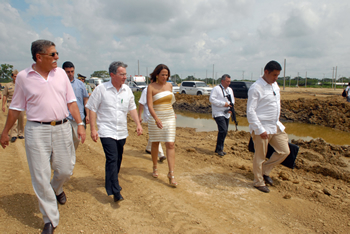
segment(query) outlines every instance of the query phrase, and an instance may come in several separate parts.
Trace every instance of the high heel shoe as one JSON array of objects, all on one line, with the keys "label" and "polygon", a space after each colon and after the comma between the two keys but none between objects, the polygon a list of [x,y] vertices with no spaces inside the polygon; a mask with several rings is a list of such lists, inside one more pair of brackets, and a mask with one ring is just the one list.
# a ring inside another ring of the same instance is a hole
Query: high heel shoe
[{"label": "high heel shoe", "polygon": [[175,177],[172,175],[171,174],[175,173],[172,171],[170,171],[167,176],[169,180],[169,184],[174,187],[177,187],[178,183],[176,181],[172,182],[172,179],[173,181]]},{"label": "high heel shoe", "polygon": [[157,167],[155,166],[153,166],[153,171],[152,175],[154,178],[158,178],[158,176]]}]

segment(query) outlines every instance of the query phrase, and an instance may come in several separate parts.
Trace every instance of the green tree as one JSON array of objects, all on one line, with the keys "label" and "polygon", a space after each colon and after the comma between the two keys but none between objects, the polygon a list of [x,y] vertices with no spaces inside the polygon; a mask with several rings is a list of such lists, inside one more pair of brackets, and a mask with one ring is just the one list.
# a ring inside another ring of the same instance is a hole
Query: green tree
[{"label": "green tree", "polygon": [[3,79],[9,79],[11,77],[13,69],[13,65],[7,64],[2,64],[0,65],[1,67],[0,74],[0,78]]},{"label": "green tree", "polygon": [[91,75],[91,77],[98,77],[104,79],[104,78],[108,78],[110,77],[109,73],[105,70],[101,70],[99,71],[94,71]]}]

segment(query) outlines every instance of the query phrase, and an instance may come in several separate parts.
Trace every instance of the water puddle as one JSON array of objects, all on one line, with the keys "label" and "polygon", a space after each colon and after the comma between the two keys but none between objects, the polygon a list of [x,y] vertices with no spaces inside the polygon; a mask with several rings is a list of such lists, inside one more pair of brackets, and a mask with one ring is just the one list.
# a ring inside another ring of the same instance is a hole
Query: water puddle
[{"label": "water puddle", "polygon": [[[327,142],[332,144],[341,145],[350,145],[350,133],[337,130],[327,127],[316,125],[307,124],[301,123],[289,123],[283,123],[286,127],[286,131],[289,135],[289,139],[301,139],[307,141],[316,138],[322,138]],[[197,132],[210,131],[217,131],[217,126],[214,119],[212,118],[211,113],[196,113],[190,112],[176,111],[177,119],[177,127],[188,127],[195,128]],[[245,131],[249,132],[249,125],[247,119],[244,117],[238,117],[237,119],[239,124],[237,129],[240,131]],[[230,121],[229,130],[236,130],[234,122]]]}]

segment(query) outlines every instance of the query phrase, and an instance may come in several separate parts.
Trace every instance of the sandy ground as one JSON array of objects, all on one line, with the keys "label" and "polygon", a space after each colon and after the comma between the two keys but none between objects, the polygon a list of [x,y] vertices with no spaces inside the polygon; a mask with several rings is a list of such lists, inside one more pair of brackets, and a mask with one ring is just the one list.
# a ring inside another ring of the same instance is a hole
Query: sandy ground
[{"label": "sandy ground", "polygon": [[[77,149],[77,162],[74,170],[74,174],[64,187],[68,200],[66,204],[58,207],[61,215],[60,224],[54,233],[350,233],[350,201],[349,146],[337,147],[326,143],[319,139],[311,142],[295,142],[300,146],[297,167],[293,170],[280,166],[276,167],[271,175],[275,182],[269,194],[264,194],[253,188],[252,155],[247,149],[249,133],[243,132],[229,132],[224,146],[228,154],[223,158],[219,158],[213,153],[217,132],[196,132],[190,128],[177,128],[176,143],[176,164],[175,175],[179,186],[175,188],[169,187],[166,176],[168,171],[167,162],[159,163],[159,179],[152,178],[152,164],[150,155],[145,153],[148,134],[147,125],[143,124],[144,134],[138,137],[135,132],[135,125],[129,120],[129,136],[126,143],[120,178],[124,202],[114,203],[113,198],[107,196],[104,187],[104,171],[105,159],[101,143],[94,143],[89,136],[86,142]],[[23,140],[17,140],[5,149],[0,148],[0,175],[1,179],[0,202],[0,233],[40,233],[44,224],[38,206],[37,199],[32,188]],[[295,91],[291,90],[282,92],[282,99],[293,99],[297,95],[312,99],[323,94],[319,91],[312,94],[308,92],[299,93],[300,88]],[[0,130],[4,125],[7,115],[0,113]]]}]

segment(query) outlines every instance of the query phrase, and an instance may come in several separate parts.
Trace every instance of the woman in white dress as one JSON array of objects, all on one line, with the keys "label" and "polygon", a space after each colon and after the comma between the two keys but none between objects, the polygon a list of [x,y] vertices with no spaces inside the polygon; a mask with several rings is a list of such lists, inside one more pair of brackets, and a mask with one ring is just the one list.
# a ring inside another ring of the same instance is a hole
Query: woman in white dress
[{"label": "woman in white dress", "polygon": [[176,125],[175,114],[172,105],[176,100],[172,91],[172,84],[166,81],[170,78],[170,70],[165,64],[159,64],[150,75],[153,82],[148,86],[147,95],[147,101],[150,113],[153,118],[150,118],[148,122],[149,132],[149,138],[152,143],[151,153],[153,164],[153,177],[158,178],[157,165],[157,159],[159,142],[165,142],[167,160],[168,162],[169,172],[167,176],[169,180],[169,184],[174,187],[178,186],[174,178],[175,156],[175,141]]}]

